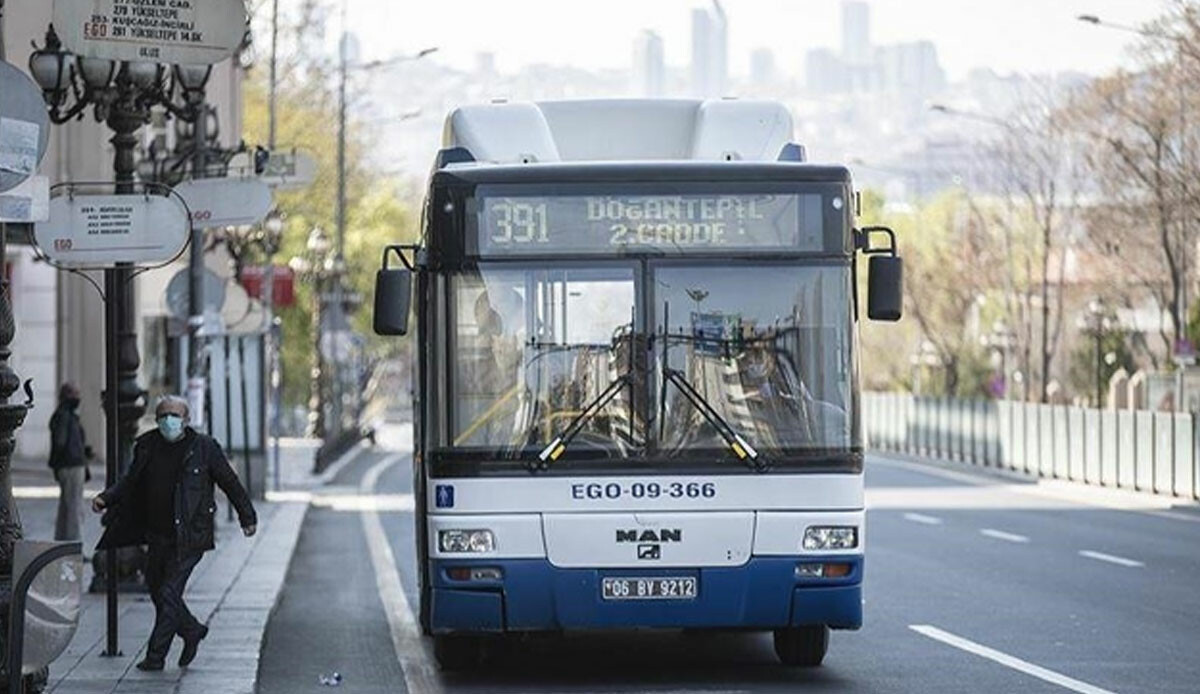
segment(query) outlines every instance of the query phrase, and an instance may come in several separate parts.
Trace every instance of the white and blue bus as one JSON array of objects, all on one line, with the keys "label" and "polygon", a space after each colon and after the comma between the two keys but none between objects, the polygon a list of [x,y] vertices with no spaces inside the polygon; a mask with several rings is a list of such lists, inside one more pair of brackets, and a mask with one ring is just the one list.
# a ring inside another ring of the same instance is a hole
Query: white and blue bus
[{"label": "white and blue bus", "polygon": [[479,661],[489,638],[537,632],[645,628],[773,631],[777,655],[787,665],[818,666],[826,653],[830,630],[861,626],[865,538],[857,347],[859,309],[856,255],[870,253],[868,316],[892,321],[900,318],[901,266],[890,230],[855,227],[856,198],[847,168],[806,163],[785,107],[767,102],[621,100],[496,104],[460,108],[450,115],[425,204],[420,245],[388,248],[377,282],[375,328],[380,334],[405,335],[415,302],[415,479],[421,622],[444,669],[464,668]]}]

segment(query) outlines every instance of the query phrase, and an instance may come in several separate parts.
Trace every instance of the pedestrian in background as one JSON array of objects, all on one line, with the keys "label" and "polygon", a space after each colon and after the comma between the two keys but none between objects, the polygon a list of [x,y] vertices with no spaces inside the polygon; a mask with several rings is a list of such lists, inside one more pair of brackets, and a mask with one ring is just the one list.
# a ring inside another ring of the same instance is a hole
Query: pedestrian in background
[{"label": "pedestrian in background", "polygon": [[184,646],[178,664],[184,668],[194,660],[200,643],[207,635],[209,630],[192,615],[183,599],[187,581],[205,552],[214,548],[215,483],[235,506],[244,535],[250,537],[256,533],[257,517],[249,496],[234,472],[217,441],[188,427],[189,407],[186,399],[167,395],[156,406],[157,428],[137,438],[133,464],[122,480],[93,499],[93,511],[112,510],[103,518],[106,529],[96,550],[148,544],[145,579],[157,612],[145,659],[136,666],[143,671],[161,671],[175,635],[182,637]]},{"label": "pedestrian in background", "polygon": [[60,489],[54,536],[55,541],[77,541],[81,539],[82,496],[85,482],[91,480],[87,462],[94,457],[92,450],[87,444],[85,434],[77,412],[81,402],[80,390],[70,382],[62,384],[59,393],[58,405],[50,420],[51,448],[49,463]]}]

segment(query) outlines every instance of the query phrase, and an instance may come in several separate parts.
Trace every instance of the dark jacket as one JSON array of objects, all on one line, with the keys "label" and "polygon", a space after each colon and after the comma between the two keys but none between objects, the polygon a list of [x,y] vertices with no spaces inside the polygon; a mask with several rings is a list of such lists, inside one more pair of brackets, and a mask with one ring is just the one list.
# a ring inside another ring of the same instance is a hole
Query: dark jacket
[{"label": "dark jacket", "polygon": [[[214,548],[214,516],[216,509],[214,485],[219,486],[236,508],[241,526],[246,527],[257,524],[257,517],[249,496],[225,456],[219,444],[209,436],[188,430],[190,444],[182,459],[176,463],[181,466],[175,489],[174,507],[177,545],[180,552],[207,551]],[[108,508],[102,521],[107,528],[96,549],[105,549],[146,544],[146,526],[145,471],[150,464],[162,464],[159,453],[167,443],[156,429],[137,438],[133,463],[125,477],[101,494]]]},{"label": "dark jacket", "polygon": [[84,467],[87,463],[87,447],[86,438],[77,413],[73,410],[64,406],[59,406],[50,419],[51,447],[49,466],[55,470],[76,467]]}]

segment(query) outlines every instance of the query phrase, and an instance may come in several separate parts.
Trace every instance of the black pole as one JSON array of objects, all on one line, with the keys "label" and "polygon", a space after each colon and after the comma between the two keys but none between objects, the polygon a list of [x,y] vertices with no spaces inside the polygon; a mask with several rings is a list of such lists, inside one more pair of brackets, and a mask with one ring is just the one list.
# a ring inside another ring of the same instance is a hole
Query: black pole
[{"label": "black pole", "polygon": [[[233,447],[232,434],[231,396],[230,392],[231,388],[230,371],[230,339],[227,333],[223,338],[224,393],[225,444],[231,451]],[[234,511],[232,503],[227,503],[227,520],[234,521]]]},{"label": "black pole", "polygon": [[1102,340],[1103,336],[1100,330],[1096,330],[1096,342],[1096,405],[1097,409],[1102,409],[1103,373],[1103,351]]},{"label": "black pole", "polygon": [[[117,353],[118,349],[116,334],[118,304],[116,300],[117,271],[111,269],[104,272],[105,297],[104,301],[105,317],[105,382],[104,399],[106,442],[105,467],[106,474],[105,485],[108,489],[119,480],[119,425],[117,417],[118,403],[117,395],[119,378]],[[115,657],[120,655],[118,640],[118,593],[117,580],[118,566],[116,549],[110,548],[105,551],[106,629],[106,646],[103,656]]]},{"label": "black pole", "polygon": [[[139,421],[145,412],[144,393],[137,381],[140,364],[134,320],[134,297],[132,289],[132,269],[127,263],[105,272],[106,358],[106,485],[113,485],[132,463],[133,445]],[[137,100],[137,91],[123,67],[116,79],[117,96],[106,123],[113,131],[115,193],[120,194],[135,194],[135,149],[138,143],[135,134],[144,122],[144,113]],[[120,569],[117,550],[108,550],[105,556],[107,620],[106,656],[119,656],[117,591]]]},{"label": "black pole", "polygon": [[240,393],[242,420],[242,448],[244,464],[244,471],[243,482],[248,492],[253,496],[253,488],[251,484],[251,468],[249,434],[249,417],[246,384],[245,352],[244,347],[244,336],[239,336],[237,340],[238,346]]},{"label": "black pole", "polygon": [[[191,409],[202,417],[207,409],[197,401],[206,394],[208,376],[204,356],[203,341],[201,330],[204,324],[204,227],[193,221],[191,229],[188,270],[189,274],[188,291],[188,379],[187,392]],[[204,179],[207,166],[207,141],[206,124],[207,108],[202,99],[195,107],[192,170],[193,179]]]},{"label": "black pole", "polygon": [[[339,54],[338,138],[337,143],[337,191],[335,261],[337,273],[344,267],[347,226],[347,91],[348,61],[347,0],[343,0],[341,8],[342,29]],[[325,367],[329,374],[331,412],[326,426],[330,431],[330,437],[336,440],[343,433],[344,401],[343,366],[336,357],[329,360]],[[341,327],[344,308],[344,276],[335,273],[332,278],[331,335],[336,336]]]},{"label": "black pole", "polygon": [[271,47],[270,51],[269,70],[268,121],[268,149],[274,152],[277,142],[277,126],[278,58],[279,12],[279,0],[273,0],[272,7]]}]

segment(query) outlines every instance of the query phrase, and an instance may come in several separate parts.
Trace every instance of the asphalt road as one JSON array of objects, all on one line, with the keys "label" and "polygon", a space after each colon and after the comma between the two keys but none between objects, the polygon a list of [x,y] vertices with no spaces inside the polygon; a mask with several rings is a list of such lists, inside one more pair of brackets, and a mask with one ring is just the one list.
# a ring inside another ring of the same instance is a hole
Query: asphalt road
[{"label": "asphalt road", "polygon": [[[357,692],[934,692],[1200,692],[1200,514],[1187,507],[1168,513],[1115,510],[1028,493],[1028,485],[875,457],[868,463],[866,626],[859,632],[834,632],[824,667],[805,672],[777,665],[768,635],[631,632],[538,639],[508,645],[486,670],[467,675],[439,673],[401,606],[416,604],[408,458],[379,451],[358,457],[315,502],[306,522],[279,607],[269,625],[260,667],[261,693],[327,692],[319,676],[337,671],[343,676],[340,691]],[[375,481],[374,495],[360,486]]]}]

